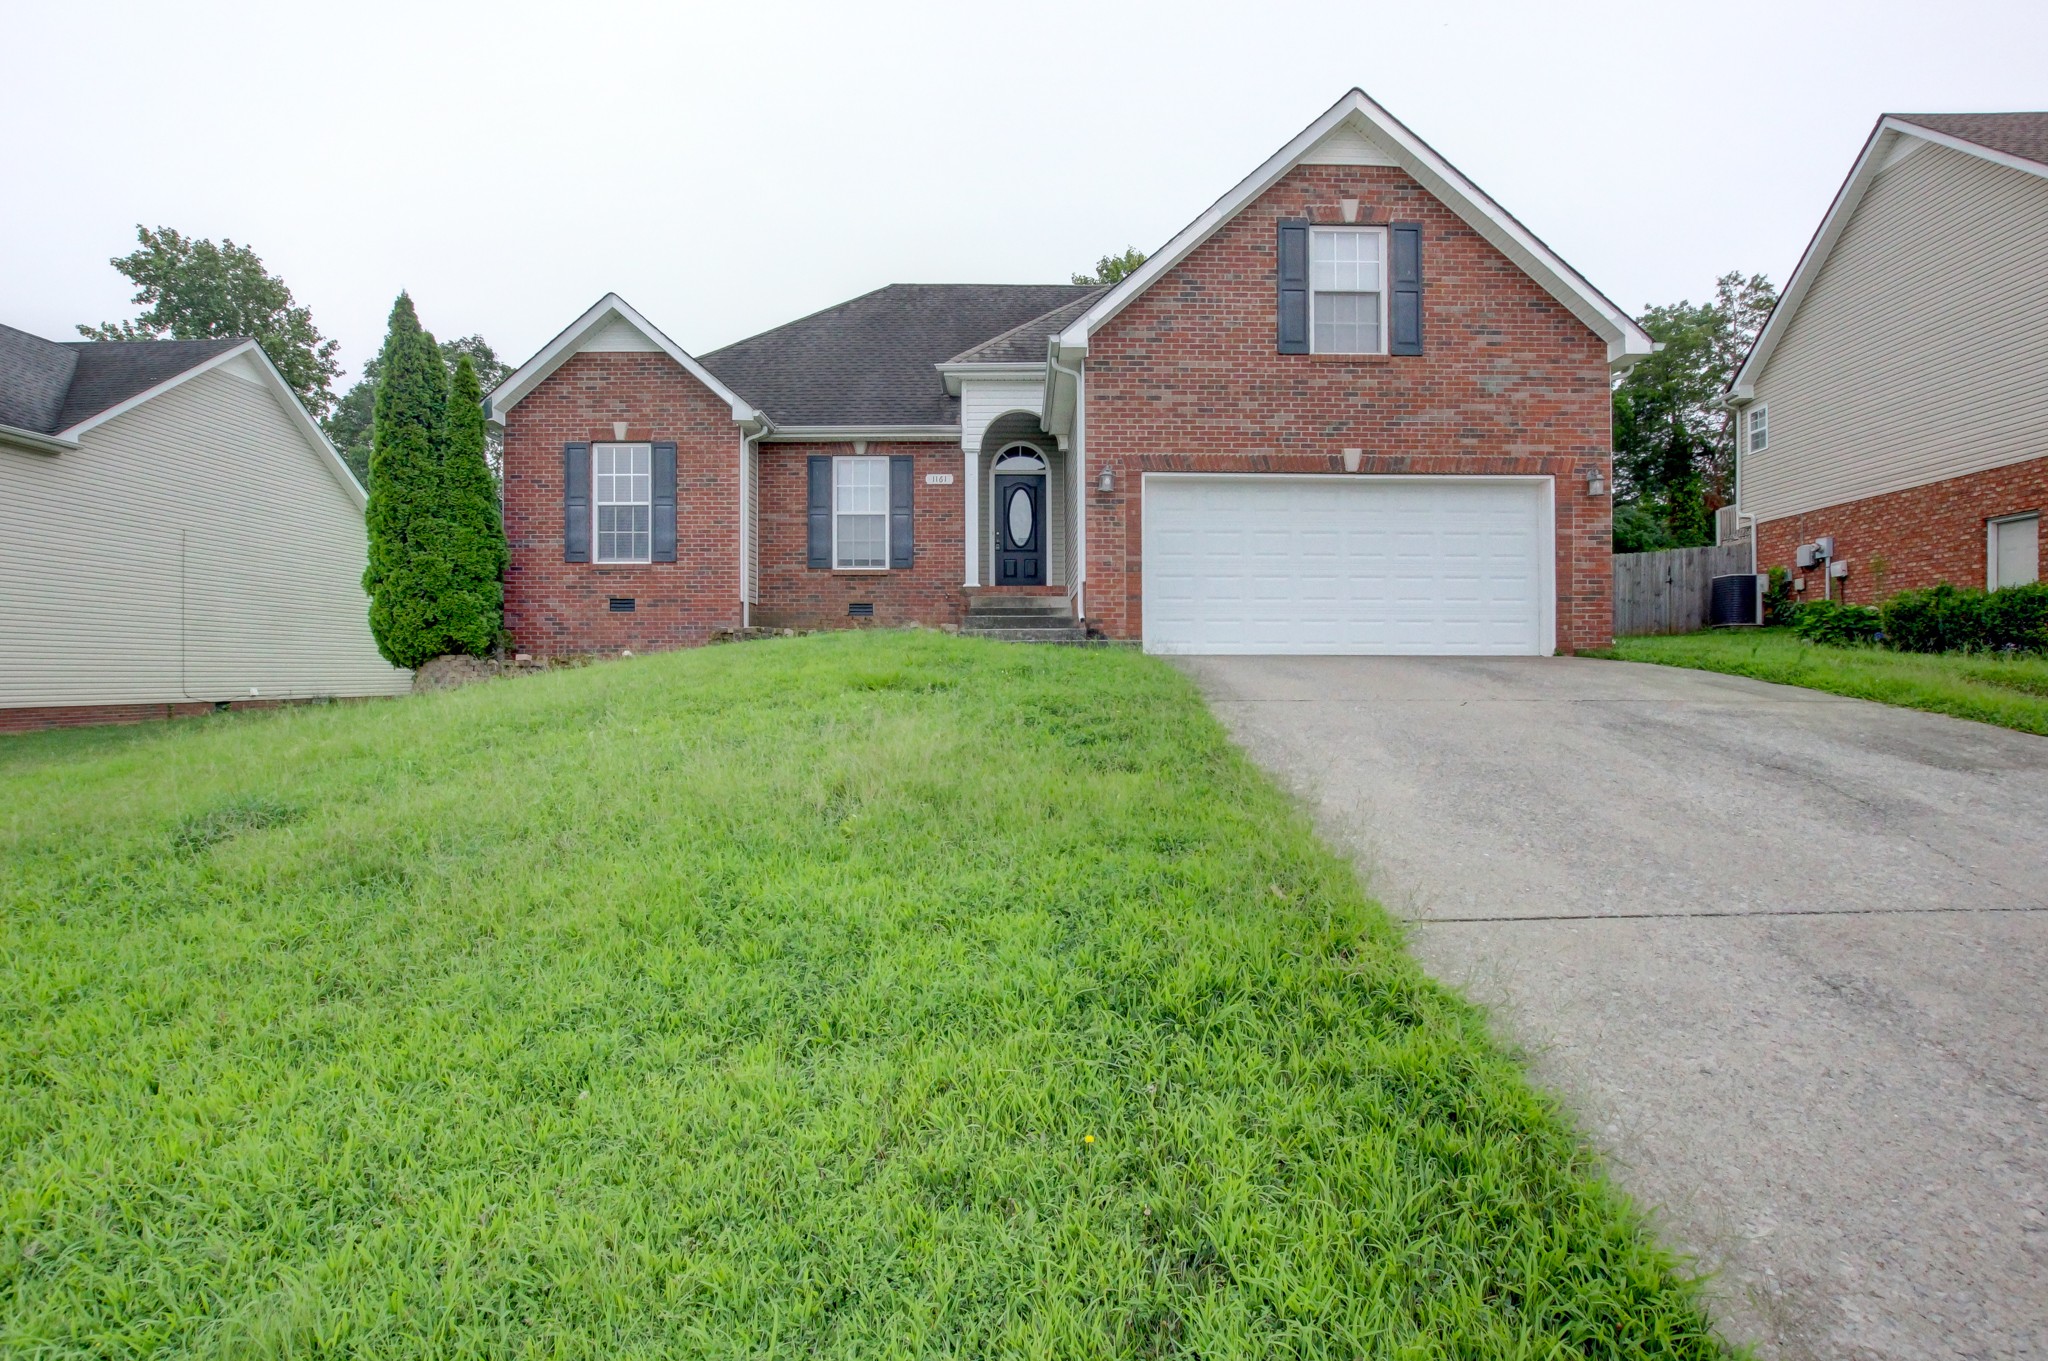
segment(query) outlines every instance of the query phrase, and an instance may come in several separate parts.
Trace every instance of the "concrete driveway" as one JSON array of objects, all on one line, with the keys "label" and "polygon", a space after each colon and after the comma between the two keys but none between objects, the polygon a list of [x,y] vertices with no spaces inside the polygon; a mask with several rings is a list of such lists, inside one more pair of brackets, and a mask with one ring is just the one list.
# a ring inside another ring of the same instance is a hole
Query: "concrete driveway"
[{"label": "concrete driveway", "polygon": [[1625,1187],[1656,1212],[1667,1239],[1713,1271],[1723,1331],[1773,1357],[2048,1357],[2048,740],[1957,720],[1707,673],[1578,659],[1205,658],[1185,662],[1230,730],[1256,759],[1311,803],[1331,839],[1354,854],[1382,902],[1414,921],[1413,942],[1427,967],[1492,1009],[1501,1028],[1528,1049],[1536,1076],[1571,1105]]}]

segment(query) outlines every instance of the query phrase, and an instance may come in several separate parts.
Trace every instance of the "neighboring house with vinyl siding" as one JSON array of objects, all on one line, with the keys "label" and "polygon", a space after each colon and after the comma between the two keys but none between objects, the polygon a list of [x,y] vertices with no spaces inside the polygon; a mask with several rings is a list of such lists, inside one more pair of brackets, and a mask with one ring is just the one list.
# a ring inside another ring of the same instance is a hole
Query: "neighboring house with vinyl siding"
[{"label": "neighboring house with vinyl siding", "polygon": [[[2041,572],[2040,519],[2048,501],[2048,113],[1893,115],[1881,117],[1729,391],[1739,435],[1737,504],[1722,537],[1755,532],[1758,569],[1786,566],[1807,593],[1865,602],[1939,581],[1993,588],[2038,580]],[[1832,543],[1832,560],[1812,550]]]},{"label": "neighboring house with vinyl siding", "polygon": [[487,413],[504,431],[507,626],[520,648],[543,654],[684,647],[739,628],[911,624],[1024,636],[1109,637],[1163,652],[1542,654],[1605,645],[1611,629],[1610,378],[1652,349],[1641,328],[1503,208],[1362,91],[1350,91],[1116,285],[890,285],[698,357],[615,294],[602,298],[490,394]]},{"label": "neighboring house with vinyl siding", "polygon": [[367,551],[363,491],[253,340],[54,342],[0,325],[0,662],[0,730],[202,713],[224,705],[406,693],[411,675],[384,662],[370,634],[362,578]]}]

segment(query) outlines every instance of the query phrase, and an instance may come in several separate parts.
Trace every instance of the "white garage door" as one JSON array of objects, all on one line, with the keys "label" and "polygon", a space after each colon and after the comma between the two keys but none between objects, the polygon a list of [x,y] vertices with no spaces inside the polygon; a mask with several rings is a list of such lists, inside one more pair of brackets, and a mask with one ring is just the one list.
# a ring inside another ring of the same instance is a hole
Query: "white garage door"
[{"label": "white garage door", "polygon": [[1143,626],[1147,651],[1186,654],[1549,654],[1554,646],[1548,482],[1542,480],[1429,477],[1152,476],[1144,481]]}]

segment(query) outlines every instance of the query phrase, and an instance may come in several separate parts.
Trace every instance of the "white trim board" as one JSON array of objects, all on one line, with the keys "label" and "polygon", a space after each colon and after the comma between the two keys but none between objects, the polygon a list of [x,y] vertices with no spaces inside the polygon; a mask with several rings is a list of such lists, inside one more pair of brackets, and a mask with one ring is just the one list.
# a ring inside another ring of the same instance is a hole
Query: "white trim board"
[{"label": "white trim board", "polygon": [[1878,120],[1789,278],[1776,305],[1728,387],[1728,399],[1740,405],[1754,400],[1756,378],[1762,373],[1820,271],[1876,177],[1916,149],[1905,142],[1938,145],[2025,173],[2048,177],[2048,164],[2027,160],[1887,114]]},{"label": "white trim board", "polygon": [[774,426],[760,437],[766,443],[837,442],[861,439],[877,442],[922,442],[929,441],[956,442],[961,436],[961,427],[940,425],[924,426],[795,426]]},{"label": "white trim board", "polygon": [[606,332],[621,321],[639,333],[727,404],[734,421],[770,426],[767,415],[740,397],[615,293],[608,293],[485,397],[487,420],[502,427],[505,414],[573,355],[582,351],[586,341],[599,338],[605,351],[621,349],[617,338],[604,338]]},{"label": "white trim board", "polygon": [[1062,355],[1086,353],[1092,331],[1105,324],[1313,152],[1346,123],[1492,244],[1607,343],[1610,367],[1623,369],[1654,350],[1654,344],[1640,326],[1495,201],[1360,89],[1352,89],[1104,296],[1060,334],[1056,343]]}]

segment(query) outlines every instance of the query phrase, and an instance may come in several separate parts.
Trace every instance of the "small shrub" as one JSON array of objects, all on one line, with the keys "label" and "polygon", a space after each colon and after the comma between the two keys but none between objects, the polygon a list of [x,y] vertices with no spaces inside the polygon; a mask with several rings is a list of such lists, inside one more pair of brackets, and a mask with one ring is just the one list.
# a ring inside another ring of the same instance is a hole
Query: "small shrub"
[{"label": "small shrub", "polygon": [[1878,642],[1883,622],[1879,610],[1873,607],[1852,605],[1825,600],[1803,602],[1792,611],[1792,627],[1798,636],[1810,642],[1834,646],[1864,645]]},{"label": "small shrub", "polygon": [[2048,581],[1999,589],[1985,597],[1984,605],[1987,645],[1994,648],[2048,653]]},{"label": "small shrub", "polygon": [[1888,646],[1899,651],[1925,653],[1980,650],[1988,645],[1985,592],[1962,589],[1947,582],[1923,589],[1900,592],[1885,602],[1882,608],[1884,636]]},{"label": "small shrub", "polygon": [[1798,605],[1790,584],[1790,572],[1783,566],[1774,566],[1768,572],[1769,582],[1764,595],[1762,622],[1767,625],[1783,626],[1791,624]]}]

